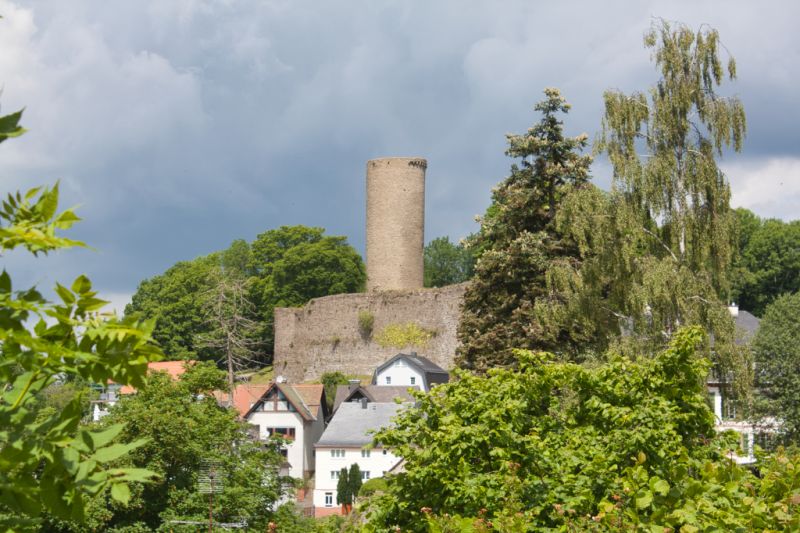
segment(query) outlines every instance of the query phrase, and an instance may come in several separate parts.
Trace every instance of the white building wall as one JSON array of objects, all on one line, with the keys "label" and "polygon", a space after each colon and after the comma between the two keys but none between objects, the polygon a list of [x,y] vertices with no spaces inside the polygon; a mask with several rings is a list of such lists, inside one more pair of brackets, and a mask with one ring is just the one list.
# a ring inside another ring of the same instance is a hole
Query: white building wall
[{"label": "white building wall", "polygon": [[[309,469],[305,460],[309,452],[303,449],[306,442],[306,432],[302,417],[295,412],[283,411],[279,412],[273,411],[257,411],[250,414],[247,420],[250,424],[259,425],[259,438],[266,440],[270,437],[266,428],[279,427],[295,428],[295,439],[292,443],[287,445],[287,460],[290,465],[289,476],[302,479],[304,471]],[[309,445],[309,449],[313,450],[313,445]]]},{"label": "white building wall", "polygon": [[[411,387],[415,387],[426,392],[428,392],[424,387],[424,382],[422,374],[413,367],[408,365],[405,360],[399,359],[389,367],[377,374],[376,385],[403,385]],[[387,377],[390,380],[387,382]]]},{"label": "white building wall", "polygon": [[[381,477],[399,462],[400,458],[388,451],[381,448],[369,449],[369,457],[362,457],[362,448],[352,447],[318,447],[315,452],[316,458],[315,488],[313,498],[313,503],[316,508],[325,508],[325,493],[332,493],[332,504],[328,508],[337,508],[336,500],[338,479],[331,477],[331,472],[338,472],[345,467],[349,469],[352,464],[358,464],[362,472],[370,471],[370,479]],[[332,457],[331,453],[333,449],[344,450],[344,457]]]}]

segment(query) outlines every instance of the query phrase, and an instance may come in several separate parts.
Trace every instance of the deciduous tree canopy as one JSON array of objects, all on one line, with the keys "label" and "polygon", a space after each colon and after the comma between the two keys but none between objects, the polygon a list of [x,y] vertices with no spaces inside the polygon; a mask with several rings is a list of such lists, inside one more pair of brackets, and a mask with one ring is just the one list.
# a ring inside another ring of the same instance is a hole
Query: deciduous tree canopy
[{"label": "deciduous tree canopy", "polygon": [[448,237],[439,237],[429,242],[424,249],[424,287],[441,287],[466,281],[471,278],[474,270],[475,257],[471,251],[467,249],[460,243],[453,244]]},{"label": "deciduous tree canopy", "polygon": [[456,381],[434,388],[429,395],[418,395],[417,407],[402,410],[394,427],[377,433],[376,440],[404,458],[404,472],[387,478],[388,492],[371,502],[369,512],[376,529],[398,527],[405,531],[668,531],[788,530],[800,526],[800,517],[791,511],[800,480],[795,474],[796,457],[782,457],[762,463],[761,478],[727,459],[727,450],[736,449],[725,437],[714,437],[714,417],[707,404],[704,380],[711,363],[695,353],[704,343],[699,327],[677,332],[669,349],[651,359],[642,357],[637,363],[625,357],[610,357],[608,363],[595,368],[555,362],[552,355],[517,351],[518,369],[491,369],[485,377],[460,371]]},{"label": "deciduous tree canopy", "polygon": [[273,340],[272,321],[274,307],[299,306],[318,296],[363,291],[366,274],[361,256],[341,237],[324,235],[324,229],[301,226],[283,226],[260,234],[251,244],[241,240],[234,241],[229,249],[189,261],[179,262],[164,273],[142,282],[126,310],[126,315],[137,312],[156,320],[155,336],[170,357],[218,360],[222,354],[213,348],[197,342],[201,335],[207,336],[211,327],[205,317],[209,302],[221,277],[235,277],[243,281],[247,288],[247,297],[254,307],[254,312],[246,318],[260,322],[260,337],[264,351],[263,358],[266,363],[271,353]]}]

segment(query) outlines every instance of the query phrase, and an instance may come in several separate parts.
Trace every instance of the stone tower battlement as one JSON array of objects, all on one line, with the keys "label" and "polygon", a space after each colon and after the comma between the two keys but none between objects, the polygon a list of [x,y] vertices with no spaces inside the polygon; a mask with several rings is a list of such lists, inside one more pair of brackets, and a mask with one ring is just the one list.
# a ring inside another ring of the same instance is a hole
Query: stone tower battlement
[{"label": "stone tower battlement", "polygon": [[423,287],[424,209],[426,159],[417,157],[393,157],[374,159],[367,162],[367,214],[366,243],[367,290],[415,290]]}]

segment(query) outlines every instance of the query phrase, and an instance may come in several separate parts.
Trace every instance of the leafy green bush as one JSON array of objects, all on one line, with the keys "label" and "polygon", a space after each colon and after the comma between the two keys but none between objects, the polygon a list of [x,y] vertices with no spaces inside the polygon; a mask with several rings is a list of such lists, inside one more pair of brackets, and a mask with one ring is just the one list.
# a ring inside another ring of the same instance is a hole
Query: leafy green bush
[{"label": "leafy green bush", "polygon": [[387,482],[385,478],[381,477],[370,479],[364,483],[361,487],[359,491],[359,497],[368,497],[373,495],[377,493],[385,492],[388,488]]},{"label": "leafy green bush", "polygon": [[370,311],[366,310],[361,310],[358,314],[359,333],[366,339],[372,335],[374,324],[374,315]]},{"label": "leafy green bush", "polygon": [[388,478],[388,493],[373,503],[371,520],[374,527],[400,526],[403,530],[426,531],[435,522],[447,532],[447,515],[465,517],[479,532],[487,523],[506,524],[498,530],[519,531],[514,524],[523,524],[530,530],[592,530],[711,531],[793,530],[800,526],[800,479],[797,455],[782,455],[764,463],[761,478],[731,461],[727,454],[737,446],[724,436],[715,438],[713,415],[706,404],[704,380],[711,363],[695,353],[705,340],[699,327],[679,331],[670,348],[653,359],[634,361],[619,356],[595,368],[552,362],[548,355],[519,351],[520,369],[492,369],[485,378],[459,371],[456,379],[419,398],[419,408],[401,411],[393,428],[378,432],[376,441],[405,459],[405,472]]}]

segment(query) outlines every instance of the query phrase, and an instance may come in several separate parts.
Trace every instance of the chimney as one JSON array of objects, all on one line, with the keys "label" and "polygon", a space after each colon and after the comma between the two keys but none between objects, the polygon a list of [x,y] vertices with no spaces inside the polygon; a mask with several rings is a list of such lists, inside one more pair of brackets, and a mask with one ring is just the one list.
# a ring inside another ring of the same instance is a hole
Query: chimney
[{"label": "chimney", "polygon": [[367,291],[400,290],[410,290],[423,288],[424,206],[426,160],[418,157],[391,157],[367,161],[367,222],[366,229]]}]

